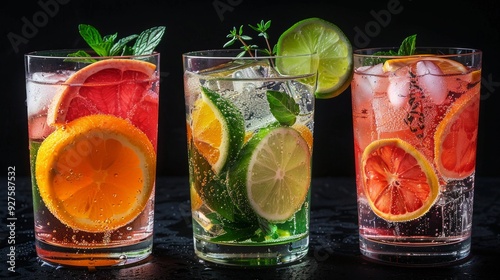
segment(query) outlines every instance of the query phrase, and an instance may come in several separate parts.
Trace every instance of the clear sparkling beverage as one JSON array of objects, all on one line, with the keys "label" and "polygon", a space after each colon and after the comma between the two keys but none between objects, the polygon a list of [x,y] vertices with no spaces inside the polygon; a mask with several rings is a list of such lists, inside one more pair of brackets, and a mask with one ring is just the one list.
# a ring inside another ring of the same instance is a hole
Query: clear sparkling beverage
[{"label": "clear sparkling beverage", "polygon": [[447,264],[467,257],[470,253],[474,182],[480,94],[481,66],[481,51],[466,49],[418,49],[419,55],[403,57],[378,56],[373,54],[381,49],[357,50],[354,55],[355,70],[351,86],[352,91],[353,119],[360,244],[361,253],[370,259],[391,264],[422,266]]},{"label": "clear sparkling beverage", "polygon": [[[212,52],[192,52],[184,55],[184,73],[188,154],[195,253],[203,260],[230,265],[249,265],[256,266],[277,265],[295,261],[306,255],[309,242],[309,214],[314,101],[316,78],[315,66],[302,75],[285,76],[278,71],[275,64],[278,58],[260,57],[235,57],[241,51],[224,50]],[[297,59],[311,60],[311,55],[306,55]]]}]

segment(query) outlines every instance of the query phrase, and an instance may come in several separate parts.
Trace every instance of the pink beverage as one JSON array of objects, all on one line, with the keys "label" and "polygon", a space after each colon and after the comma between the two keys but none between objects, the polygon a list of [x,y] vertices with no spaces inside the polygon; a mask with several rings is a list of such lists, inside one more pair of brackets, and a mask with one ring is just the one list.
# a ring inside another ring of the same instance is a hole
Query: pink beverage
[{"label": "pink beverage", "polygon": [[480,98],[481,51],[469,49],[432,49],[416,49],[422,55],[406,56],[378,56],[372,54],[382,49],[357,50],[354,54],[354,77],[351,85],[359,224],[360,250],[364,256],[380,262],[404,265],[442,265],[462,259],[469,255],[471,233],[478,119]]},{"label": "pink beverage", "polygon": [[132,264],[145,259],[151,254],[153,241],[153,225],[159,82],[159,54],[146,55],[139,57],[123,56],[112,59],[108,57],[94,57],[91,64],[87,58],[67,57],[68,52],[37,52],[26,55],[26,81],[30,160],[33,192],[35,243],[38,257],[43,261],[54,265],[97,267]]}]

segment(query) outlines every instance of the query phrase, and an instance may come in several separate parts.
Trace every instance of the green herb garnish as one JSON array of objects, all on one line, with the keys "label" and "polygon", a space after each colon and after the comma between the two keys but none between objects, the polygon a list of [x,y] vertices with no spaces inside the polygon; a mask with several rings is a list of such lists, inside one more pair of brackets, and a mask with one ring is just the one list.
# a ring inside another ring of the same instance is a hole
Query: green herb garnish
[{"label": "green herb garnish", "polygon": [[398,56],[407,56],[412,55],[415,53],[416,45],[416,34],[407,37],[403,40],[397,52],[396,52],[392,50],[388,51],[382,51],[374,53],[373,55],[377,55]]},{"label": "green herb garnish", "polygon": [[[237,41],[241,42],[243,46],[240,48],[244,50],[238,54],[238,58],[242,56],[246,53],[253,57],[254,56],[252,52],[253,50],[257,50],[259,47],[255,45],[248,44],[244,41],[248,41],[252,40],[252,37],[243,34],[243,26],[242,24],[238,30],[235,26],[226,37],[231,39],[223,45],[224,48],[233,45]],[[269,36],[267,32],[271,25],[271,21],[264,22],[264,20],[260,20],[262,21],[254,26],[249,24],[248,26],[254,30],[258,32],[258,36],[263,37],[267,45],[267,49],[263,49],[264,52],[269,55],[274,55],[276,52],[276,44],[272,49],[269,42]]]},{"label": "green herb garnish", "polygon": [[[407,37],[403,40],[397,52],[393,50],[376,52],[372,55],[374,56],[407,56],[414,55],[416,50],[416,34]],[[368,60],[364,63],[367,65],[374,65],[379,63],[383,63],[388,59],[376,58],[372,60]]]},{"label": "green herb garnish", "polygon": [[[101,36],[100,32],[93,26],[86,24],[81,24],[78,26],[80,34],[87,44],[100,56],[114,56],[137,55],[144,55],[151,54],[160,42],[165,30],[165,26],[159,26],[148,29],[140,33],[139,35],[135,34],[122,38],[117,41],[118,35],[117,33],[110,35]],[[90,57],[91,55],[82,50],[80,50],[67,56],[72,57]],[[134,42],[132,46],[128,44]]]},{"label": "green herb garnish", "polygon": [[296,120],[296,116],[299,114],[300,110],[299,106],[292,97],[282,92],[278,91],[268,90],[266,93],[271,112],[281,125],[290,126],[294,124]]}]

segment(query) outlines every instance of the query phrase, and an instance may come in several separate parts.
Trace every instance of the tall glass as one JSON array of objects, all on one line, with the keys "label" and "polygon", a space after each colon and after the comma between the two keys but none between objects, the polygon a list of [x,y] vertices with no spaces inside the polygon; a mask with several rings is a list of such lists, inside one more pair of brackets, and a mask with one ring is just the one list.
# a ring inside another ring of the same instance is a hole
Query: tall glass
[{"label": "tall glass", "polygon": [[[237,57],[241,50],[209,50],[183,54],[188,155],[195,253],[203,260],[230,265],[249,265],[254,266],[277,265],[292,262],[305,256],[308,250],[311,163],[313,132],[314,94],[316,87],[317,55],[305,55],[286,57],[249,56]],[[301,70],[295,69],[293,75],[284,72],[285,65],[301,65]]]},{"label": "tall glass", "polygon": [[389,49],[362,49],[354,52],[354,77],[351,84],[359,223],[360,250],[364,256],[380,262],[403,265],[427,266],[448,264],[466,258],[470,251],[479,106],[480,100],[481,54],[479,50],[459,48],[420,48],[414,56],[386,56],[376,54]]},{"label": "tall glass", "polygon": [[34,210],[34,221],[36,252],[42,261],[56,265],[94,267],[126,265],[138,262],[148,257],[152,251],[158,111],[159,75],[159,54],[136,56],[106,57],[68,57],[74,50],[32,52],[25,56],[26,84],[30,156]]}]

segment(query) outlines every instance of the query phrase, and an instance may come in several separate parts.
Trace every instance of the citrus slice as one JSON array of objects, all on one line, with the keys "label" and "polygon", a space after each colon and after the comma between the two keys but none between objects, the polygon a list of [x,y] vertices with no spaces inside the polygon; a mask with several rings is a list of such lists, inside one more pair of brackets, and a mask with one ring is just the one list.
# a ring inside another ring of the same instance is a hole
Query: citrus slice
[{"label": "citrus slice", "polygon": [[292,125],[292,129],[293,128],[299,132],[302,137],[306,142],[308,145],[310,151],[312,154],[313,144],[313,133],[310,128],[303,124],[297,123],[296,123]]},{"label": "citrus slice", "polygon": [[471,175],[475,171],[477,138],[478,126],[478,117],[480,99],[478,94],[467,94],[460,97],[448,110],[445,116],[436,129],[435,138],[435,163],[440,174],[444,177],[451,179],[462,179]]},{"label": "citrus slice", "polygon": [[239,157],[229,172],[229,182],[228,186],[231,197],[239,209],[244,213],[253,213],[270,222],[282,222],[291,218],[302,206],[307,196],[309,190],[311,177],[311,156],[307,142],[302,137],[295,129],[288,127],[267,127],[257,132],[242,149]]},{"label": "citrus slice", "polygon": [[222,170],[226,163],[235,157],[243,144],[245,135],[244,121],[240,111],[229,101],[225,99],[218,94],[206,88],[202,88],[201,98],[197,100],[192,111],[192,126],[191,133],[193,138],[192,140],[197,150],[210,164],[216,174]]},{"label": "citrus slice", "polygon": [[[298,22],[288,29],[279,37],[277,45],[277,52],[278,56],[295,55],[317,53],[319,57],[318,74],[318,85],[315,97],[321,99],[332,98],[343,92],[350,84],[353,72],[352,47],[348,39],[339,27],[327,21],[317,18],[309,18]],[[281,71],[291,74],[298,73],[304,73],[301,68],[310,66],[301,60],[281,60],[277,60],[277,68]]]},{"label": "citrus slice", "polygon": [[38,151],[35,170],[36,178],[41,198],[51,213],[64,224],[74,229],[90,232],[102,232],[116,229],[129,223],[143,211],[152,193],[155,180],[156,156],[153,146],[145,134],[127,121],[110,115],[92,115],[79,118],[59,127],[42,142]]},{"label": "citrus slice", "polygon": [[432,166],[423,155],[408,143],[402,140],[395,138],[385,139],[377,140],[368,145],[365,149],[362,156],[362,172],[364,192],[371,208],[376,215],[388,221],[395,222],[406,221],[418,218],[426,213],[434,203],[438,195],[439,189],[438,179],[433,170]]},{"label": "citrus slice", "polygon": [[156,66],[150,62],[128,59],[106,59],[91,64],[76,72],[65,82],[66,86],[55,96],[49,108],[47,122],[51,126],[61,125],[80,117],[95,114],[108,114],[127,119],[146,134],[156,148],[157,134],[158,106],[158,92],[153,91],[158,80],[155,74]]},{"label": "citrus slice", "polygon": [[460,74],[467,73],[468,69],[462,64],[456,61],[440,57],[429,55],[421,55],[417,56],[408,57],[391,59],[385,61],[382,68],[384,72],[394,72],[403,67],[413,65],[420,61],[430,61],[440,68],[443,74]]}]

